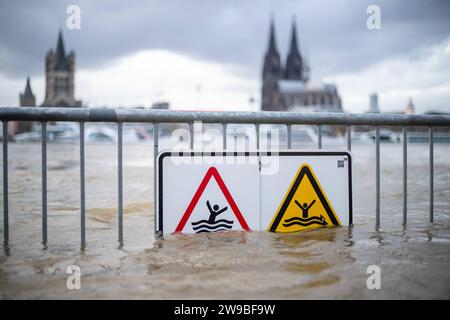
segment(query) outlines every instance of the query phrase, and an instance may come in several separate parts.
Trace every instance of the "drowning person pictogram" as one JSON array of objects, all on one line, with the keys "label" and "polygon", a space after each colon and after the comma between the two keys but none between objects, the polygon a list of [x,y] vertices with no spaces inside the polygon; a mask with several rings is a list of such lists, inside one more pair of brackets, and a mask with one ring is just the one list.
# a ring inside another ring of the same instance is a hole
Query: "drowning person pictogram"
[{"label": "drowning person pictogram", "polygon": [[216,220],[216,217],[227,210],[228,207],[221,208],[216,204],[211,207],[209,200],[207,199],[206,204],[210,214],[208,220],[201,220],[191,223],[193,229],[196,233],[209,232],[213,232],[227,230],[231,229],[233,225],[233,221],[231,220],[222,219]]},{"label": "drowning person pictogram", "polygon": [[308,217],[309,215],[309,209],[313,206],[316,201],[317,200],[313,200],[309,205],[305,202],[306,203],[301,204],[296,200],[295,199],[295,204],[301,209],[302,213],[302,217],[294,217],[287,219],[284,220],[283,225],[285,227],[289,227],[294,225],[298,225],[306,227],[315,224],[322,226],[326,226],[327,222],[323,215],[318,216],[314,216]]},{"label": "drowning person pictogram", "polygon": [[316,201],[317,200],[313,200],[309,205],[305,202],[302,206],[297,200],[295,200],[295,204],[302,210],[302,217],[304,218],[308,218],[308,213],[309,209],[313,206]]}]

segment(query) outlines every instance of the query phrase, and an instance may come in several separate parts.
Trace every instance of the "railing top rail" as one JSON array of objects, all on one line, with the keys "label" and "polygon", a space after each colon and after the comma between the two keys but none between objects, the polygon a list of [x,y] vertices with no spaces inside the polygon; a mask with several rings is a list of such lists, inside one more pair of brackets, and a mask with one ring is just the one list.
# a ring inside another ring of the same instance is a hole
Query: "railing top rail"
[{"label": "railing top rail", "polygon": [[185,123],[200,121],[207,123],[241,123],[278,124],[349,125],[388,126],[450,126],[450,115],[417,115],[383,114],[331,113],[267,112],[233,111],[212,112],[208,111],[186,111],[142,109],[85,108],[26,107],[1,107],[0,112],[0,121],[57,121],[80,122],[152,122]]}]

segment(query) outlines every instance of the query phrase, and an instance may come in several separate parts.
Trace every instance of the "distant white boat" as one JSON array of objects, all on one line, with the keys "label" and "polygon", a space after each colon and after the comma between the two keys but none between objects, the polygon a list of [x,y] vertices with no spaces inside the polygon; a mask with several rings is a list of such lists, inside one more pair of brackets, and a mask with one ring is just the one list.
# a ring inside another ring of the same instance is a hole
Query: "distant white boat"
[{"label": "distant white boat", "polygon": [[[74,123],[57,122],[56,124],[47,124],[47,140],[55,142],[79,142],[79,126]],[[118,133],[116,128],[107,125],[99,124],[95,124],[86,126],[85,133],[85,143],[118,143]],[[41,142],[41,131],[39,126],[36,131],[27,132],[15,135],[14,139],[18,142]],[[141,139],[138,132],[135,128],[123,129],[123,143],[138,143]]]},{"label": "distant white boat", "polygon": [[[397,143],[401,141],[400,133],[395,132],[387,129],[380,129],[379,134],[379,136],[380,142],[384,142]],[[376,138],[375,131],[371,131],[369,132],[365,132],[360,134],[360,138],[361,142],[368,143],[374,143]]]},{"label": "distant white boat", "polygon": [[19,142],[37,142],[41,141],[41,133],[32,131],[33,132],[26,132],[18,134],[17,133],[14,137],[14,141]]},{"label": "distant white boat", "polygon": [[[107,126],[94,126],[92,127],[88,127],[85,132],[85,142],[90,143],[118,143],[118,135],[117,130]],[[136,130],[132,129],[133,130],[124,130],[122,137],[123,143],[137,143],[140,139]]]},{"label": "distant white boat", "polygon": [[[229,124],[227,128],[227,148],[231,150],[236,149],[250,150],[256,148],[256,131],[254,125],[243,125]],[[260,125],[260,149],[286,149],[287,145],[287,135],[286,126],[280,125]],[[309,126],[300,126],[291,129],[291,144],[294,148],[311,147],[316,147],[318,143],[318,136],[313,127]],[[223,142],[223,137],[221,132],[217,130],[212,130],[203,132],[201,137],[196,135],[196,144],[201,142],[202,148],[214,148],[218,150],[222,149]],[[322,143],[326,146],[344,146],[347,140],[341,136],[332,136],[324,132],[322,136]],[[184,149],[189,149],[189,141],[185,140],[181,141],[173,141],[170,139],[164,142],[168,149],[175,144]]]}]

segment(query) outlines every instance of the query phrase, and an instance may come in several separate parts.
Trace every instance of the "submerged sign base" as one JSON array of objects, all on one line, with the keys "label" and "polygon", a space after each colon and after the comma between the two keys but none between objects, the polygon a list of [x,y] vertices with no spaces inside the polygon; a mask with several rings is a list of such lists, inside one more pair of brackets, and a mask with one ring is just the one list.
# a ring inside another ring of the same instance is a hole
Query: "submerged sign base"
[{"label": "submerged sign base", "polygon": [[352,178],[351,155],[347,152],[322,151],[318,152],[283,151],[275,153],[251,152],[240,153],[236,152],[207,153],[199,152],[187,152],[181,153],[161,152],[157,159],[157,209],[155,217],[157,232],[161,234],[180,233],[196,233],[238,230],[265,230],[273,232],[295,232],[318,227],[328,227],[352,224]]}]

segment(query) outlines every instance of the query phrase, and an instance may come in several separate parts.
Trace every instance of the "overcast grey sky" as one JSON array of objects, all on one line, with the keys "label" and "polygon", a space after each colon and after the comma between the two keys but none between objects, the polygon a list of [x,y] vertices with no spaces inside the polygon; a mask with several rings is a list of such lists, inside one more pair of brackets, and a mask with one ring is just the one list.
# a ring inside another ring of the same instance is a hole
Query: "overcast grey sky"
[{"label": "overcast grey sky", "polygon": [[[0,105],[17,104],[19,91],[23,90],[26,76],[31,75],[33,89],[40,104],[43,98],[44,57],[47,51],[55,46],[58,27],[63,28],[66,49],[74,49],[77,57],[77,86],[76,97],[92,105],[108,104],[119,105],[148,105],[159,99],[169,100],[176,105],[197,105],[224,106],[230,103],[246,107],[249,95],[259,98],[260,77],[262,60],[267,43],[268,26],[271,12],[275,18],[278,47],[283,59],[287,51],[292,15],[296,16],[300,46],[310,61],[313,79],[336,81],[343,98],[345,109],[352,111],[362,111],[367,108],[368,94],[372,91],[379,91],[382,108],[390,109],[403,108],[409,96],[413,97],[419,109],[450,109],[450,52],[450,1],[422,1],[416,0],[366,1],[362,0],[230,1],[193,0],[177,1],[10,1],[0,0]],[[366,9],[372,3],[381,7],[381,30],[371,31],[366,28]],[[67,17],[66,8],[72,4],[80,5],[81,13],[81,30],[70,30],[65,27]],[[115,88],[120,88],[121,96],[110,95]],[[145,61],[140,71],[136,61]],[[164,66],[173,78],[166,78]],[[396,70],[395,74],[389,73],[390,68]],[[399,88],[390,88],[398,83]],[[405,73],[400,72],[403,64]],[[141,72],[147,75],[134,75]]]}]

